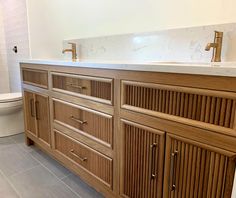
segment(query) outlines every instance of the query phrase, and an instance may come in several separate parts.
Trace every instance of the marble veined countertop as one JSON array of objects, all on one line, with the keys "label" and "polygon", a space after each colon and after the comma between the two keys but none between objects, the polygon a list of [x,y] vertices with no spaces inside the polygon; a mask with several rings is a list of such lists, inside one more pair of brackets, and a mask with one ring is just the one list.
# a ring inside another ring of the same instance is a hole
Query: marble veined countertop
[{"label": "marble veined countertop", "polygon": [[161,72],[170,73],[191,74],[206,75],[223,76],[236,77],[236,62],[228,62],[214,63],[208,62],[210,63],[192,62],[160,62],[156,61],[144,62],[134,62],[126,61],[128,62],[122,61],[124,62],[118,61],[77,61],[75,62],[63,60],[41,60],[32,59],[20,61],[20,63],[29,64],[53,65],[62,66],[76,67],[93,68],[112,69],[119,70],[140,71]]}]

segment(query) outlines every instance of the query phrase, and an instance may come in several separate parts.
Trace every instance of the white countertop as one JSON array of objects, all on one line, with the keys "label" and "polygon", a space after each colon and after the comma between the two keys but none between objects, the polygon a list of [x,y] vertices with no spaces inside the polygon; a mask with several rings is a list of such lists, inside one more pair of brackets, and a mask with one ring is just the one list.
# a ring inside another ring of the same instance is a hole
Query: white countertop
[{"label": "white countertop", "polygon": [[36,60],[32,59],[30,60],[26,60],[20,61],[20,63],[33,64],[55,65],[60,66],[81,67],[90,68],[94,68],[113,69],[118,70],[141,71],[161,72],[170,73],[194,74],[203,75],[226,76],[232,77],[236,77],[236,62],[209,63],[185,62],[154,62],[156,61],[148,62],[128,62],[130,61],[124,62],[118,61],[114,62],[110,61],[109,62],[101,61],[80,61],[76,62],[60,60]]}]

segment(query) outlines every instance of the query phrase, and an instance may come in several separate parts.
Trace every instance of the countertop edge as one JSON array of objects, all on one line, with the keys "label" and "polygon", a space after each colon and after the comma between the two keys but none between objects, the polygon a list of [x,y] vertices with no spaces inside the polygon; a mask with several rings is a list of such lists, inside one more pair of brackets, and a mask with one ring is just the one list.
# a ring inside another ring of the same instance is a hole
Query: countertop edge
[{"label": "countertop edge", "polygon": [[151,72],[172,73],[185,74],[200,75],[217,76],[236,77],[236,67],[214,66],[209,65],[205,64],[201,65],[199,64],[186,64],[162,63],[146,63],[142,62],[138,63],[123,63],[105,62],[79,62],[51,60],[22,60],[21,59],[20,64],[31,64],[44,65],[59,66],[80,67],[85,68],[102,69],[121,70],[132,71]]}]

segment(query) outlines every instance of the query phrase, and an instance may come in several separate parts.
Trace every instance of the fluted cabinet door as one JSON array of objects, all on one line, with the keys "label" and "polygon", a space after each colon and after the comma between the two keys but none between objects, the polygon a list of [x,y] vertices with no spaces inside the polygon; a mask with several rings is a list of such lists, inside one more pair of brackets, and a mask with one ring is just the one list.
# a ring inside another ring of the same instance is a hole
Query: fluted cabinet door
[{"label": "fluted cabinet door", "polygon": [[190,140],[176,136],[172,135],[166,135],[166,153],[165,166],[164,189],[164,197],[167,198],[230,198],[231,196],[234,175],[235,167],[235,154],[230,152],[213,147]]},{"label": "fluted cabinet door", "polygon": [[37,122],[38,138],[44,141],[45,143],[50,144],[50,136],[49,111],[49,101],[48,96],[45,96],[37,94],[36,93],[35,98],[36,118]]},{"label": "fluted cabinet door", "polygon": [[30,133],[36,136],[36,124],[35,115],[36,117],[35,110],[34,93],[30,92],[25,90],[24,93],[24,102],[25,124],[25,130]]},{"label": "fluted cabinet door", "polygon": [[122,123],[122,136],[121,171],[121,178],[120,182],[121,196],[125,197],[134,198],[162,198],[162,185],[163,173],[164,151],[164,132],[147,127],[131,122],[123,120]]}]

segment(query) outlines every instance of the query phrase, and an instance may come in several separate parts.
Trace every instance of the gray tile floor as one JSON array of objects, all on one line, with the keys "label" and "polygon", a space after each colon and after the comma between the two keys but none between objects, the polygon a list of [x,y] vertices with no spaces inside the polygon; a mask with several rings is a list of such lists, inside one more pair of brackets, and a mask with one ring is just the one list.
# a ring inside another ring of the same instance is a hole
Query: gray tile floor
[{"label": "gray tile floor", "polygon": [[28,147],[24,144],[24,135],[22,134],[4,138],[0,138],[0,197],[3,198],[102,198],[103,196],[85,183],[77,176],[76,176],[53,159],[34,146]]}]

